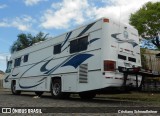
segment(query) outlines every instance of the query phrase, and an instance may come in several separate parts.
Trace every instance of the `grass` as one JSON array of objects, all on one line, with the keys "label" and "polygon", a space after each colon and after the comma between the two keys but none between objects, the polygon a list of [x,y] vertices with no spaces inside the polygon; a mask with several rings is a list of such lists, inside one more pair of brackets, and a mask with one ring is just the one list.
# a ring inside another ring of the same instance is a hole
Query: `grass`
[{"label": "grass", "polygon": [[125,94],[116,94],[102,95],[98,96],[101,97],[102,96],[108,99],[125,100],[134,101],[139,101],[151,103],[157,103],[155,104],[160,105],[160,93],[146,93],[132,92],[133,93]]},{"label": "grass", "polygon": [[[158,106],[160,106],[160,93],[156,93],[146,92],[145,93],[139,92],[131,92],[131,93],[115,94],[98,94],[96,95],[96,99],[109,100],[124,101],[136,102],[152,104]],[[79,98],[78,94],[72,94],[71,96],[73,97],[77,97]]]}]

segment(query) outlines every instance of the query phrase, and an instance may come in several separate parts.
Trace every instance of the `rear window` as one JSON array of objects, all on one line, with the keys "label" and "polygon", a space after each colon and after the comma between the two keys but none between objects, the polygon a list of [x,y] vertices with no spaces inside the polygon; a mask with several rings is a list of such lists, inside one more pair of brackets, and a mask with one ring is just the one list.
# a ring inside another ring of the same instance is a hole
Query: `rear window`
[{"label": "rear window", "polygon": [[136,62],[136,59],[131,57],[128,57],[128,61],[135,62]]},{"label": "rear window", "polygon": [[118,54],[118,59],[126,60],[126,56]]}]

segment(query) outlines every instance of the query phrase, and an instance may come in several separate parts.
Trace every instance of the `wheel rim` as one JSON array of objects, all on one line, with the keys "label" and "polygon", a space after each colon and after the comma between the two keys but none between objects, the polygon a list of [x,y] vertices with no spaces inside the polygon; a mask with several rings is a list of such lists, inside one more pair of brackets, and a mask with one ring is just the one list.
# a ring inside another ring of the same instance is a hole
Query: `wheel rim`
[{"label": "wheel rim", "polygon": [[53,93],[55,96],[59,94],[60,92],[60,90],[61,88],[59,83],[55,83],[53,86]]}]

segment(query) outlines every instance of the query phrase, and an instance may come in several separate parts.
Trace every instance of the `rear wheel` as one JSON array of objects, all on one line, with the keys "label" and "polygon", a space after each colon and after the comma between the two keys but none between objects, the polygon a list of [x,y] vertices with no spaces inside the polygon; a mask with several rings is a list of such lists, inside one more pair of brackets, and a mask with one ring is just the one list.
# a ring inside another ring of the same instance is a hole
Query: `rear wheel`
[{"label": "rear wheel", "polygon": [[39,91],[37,91],[34,93],[38,96],[42,96],[43,92]]},{"label": "rear wheel", "polygon": [[79,94],[80,98],[85,100],[86,98],[86,100],[91,99],[93,99],[96,95],[96,93],[92,92],[82,92],[80,93]]},{"label": "rear wheel", "polygon": [[63,93],[61,90],[61,80],[59,79],[54,79],[52,82],[51,87],[51,91],[52,97],[57,99],[60,98],[69,98],[70,94],[68,93]]},{"label": "rear wheel", "polygon": [[21,93],[21,91],[17,90],[16,89],[16,82],[14,80],[11,85],[11,90],[12,94],[16,95],[20,95]]}]

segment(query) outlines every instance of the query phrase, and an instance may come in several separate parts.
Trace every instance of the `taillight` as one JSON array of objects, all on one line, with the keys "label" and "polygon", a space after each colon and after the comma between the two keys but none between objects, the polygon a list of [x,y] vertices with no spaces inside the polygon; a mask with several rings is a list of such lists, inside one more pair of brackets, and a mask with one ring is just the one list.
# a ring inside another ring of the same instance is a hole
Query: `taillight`
[{"label": "taillight", "polygon": [[105,22],[109,23],[109,19],[105,18],[104,20],[103,18],[103,22]]},{"label": "taillight", "polygon": [[116,67],[116,62],[114,61],[109,60],[105,60],[104,63],[104,71],[115,71]]}]

